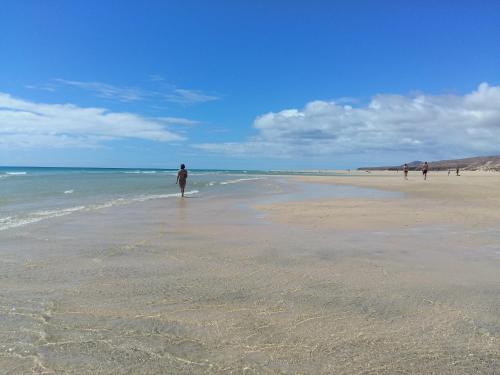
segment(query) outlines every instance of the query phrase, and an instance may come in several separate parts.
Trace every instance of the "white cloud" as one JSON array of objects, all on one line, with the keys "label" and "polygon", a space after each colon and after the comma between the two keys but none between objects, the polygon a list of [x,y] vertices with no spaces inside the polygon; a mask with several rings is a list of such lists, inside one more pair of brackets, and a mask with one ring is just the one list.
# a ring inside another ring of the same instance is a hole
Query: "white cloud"
[{"label": "white cloud", "polygon": [[157,74],[152,74],[150,75],[149,76],[149,80],[153,82],[161,82],[166,80],[161,76]]},{"label": "white cloud", "polygon": [[[69,80],[58,78],[52,81],[58,84],[75,87],[92,92],[99,97],[123,102],[150,101],[161,101],[185,105],[189,105],[219,100],[220,97],[207,94],[200,90],[185,89],[166,84],[161,84],[160,87],[155,87],[159,90],[150,90],[141,88],[127,87],[122,87],[100,82],[92,82]],[[165,79],[156,75],[150,76],[150,81],[156,83],[161,83]],[[32,85],[26,87],[33,88],[46,89],[45,87],[53,87],[53,85],[36,86]]]},{"label": "white cloud", "polygon": [[309,103],[302,109],[290,109],[265,114],[256,118],[253,125],[257,132],[255,136],[244,142],[198,144],[198,148],[212,152],[243,156],[262,156],[287,157],[352,155],[380,153],[443,155],[487,153],[500,153],[500,86],[491,86],[483,82],[477,90],[463,96],[451,95],[396,95],[382,94],[374,96],[367,106],[355,107],[336,101],[314,101]]},{"label": "white cloud", "polygon": [[174,89],[172,93],[164,95],[164,97],[167,101],[180,104],[193,104],[214,101],[220,99],[219,97],[213,95],[209,95],[202,92],[203,91],[197,90],[180,89],[176,88],[178,89]]},{"label": "white cloud", "polygon": [[53,84],[46,84],[44,85],[25,85],[26,88],[30,89],[47,91],[51,92],[55,92],[56,90]]},{"label": "white cloud", "polygon": [[68,147],[94,147],[111,140],[136,139],[165,142],[182,141],[184,137],[168,129],[168,124],[193,124],[192,120],[177,118],[147,118],[136,114],[123,112],[112,112],[102,108],[85,108],[70,104],[50,104],[36,103],[13,97],[5,93],[0,93],[0,145],[14,147],[33,147],[37,146]]},{"label": "white cloud", "polygon": [[183,118],[171,117],[157,117],[156,119],[166,124],[177,125],[188,126],[192,126],[197,125],[201,123],[200,121],[192,120]]},{"label": "white cloud", "polygon": [[110,99],[114,99],[125,102],[140,101],[151,95],[149,92],[135,88],[124,88],[100,82],[88,82],[68,80],[58,78],[53,80],[58,83],[83,89],[94,92],[99,97]]}]

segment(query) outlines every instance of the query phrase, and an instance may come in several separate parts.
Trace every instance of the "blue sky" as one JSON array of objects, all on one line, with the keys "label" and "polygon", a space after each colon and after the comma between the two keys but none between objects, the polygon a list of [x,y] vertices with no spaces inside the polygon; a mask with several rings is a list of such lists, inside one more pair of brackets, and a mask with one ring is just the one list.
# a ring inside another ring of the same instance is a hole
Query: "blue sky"
[{"label": "blue sky", "polygon": [[443,1],[437,2],[361,1],[86,1],[3,1],[0,16],[0,165],[38,165],[142,167],[176,167],[181,161],[193,168],[286,168],[295,169],[340,168],[488,154],[500,153],[500,1]]}]

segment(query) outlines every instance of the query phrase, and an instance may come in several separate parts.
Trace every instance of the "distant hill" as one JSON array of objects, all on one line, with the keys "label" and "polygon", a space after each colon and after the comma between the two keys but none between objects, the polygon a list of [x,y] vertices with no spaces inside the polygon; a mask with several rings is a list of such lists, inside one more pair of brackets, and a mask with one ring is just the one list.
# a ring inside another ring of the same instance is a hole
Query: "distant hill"
[{"label": "distant hill", "polygon": [[[441,170],[456,169],[457,167],[464,170],[493,170],[500,171],[500,154],[495,156],[475,157],[460,159],[435,161],[429,162],[430,170]],[[396,166],[366,167],[357,168],[359,170],[401,170],[403,165],[398,165]],[[419,170],[424,162],[420,161],[408,162],[409,170]]]}]

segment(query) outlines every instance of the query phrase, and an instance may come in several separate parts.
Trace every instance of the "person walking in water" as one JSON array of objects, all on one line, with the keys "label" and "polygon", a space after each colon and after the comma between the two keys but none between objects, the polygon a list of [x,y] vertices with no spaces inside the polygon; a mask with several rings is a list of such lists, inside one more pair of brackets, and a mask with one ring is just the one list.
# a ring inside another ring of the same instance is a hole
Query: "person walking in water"
[{"label": "person walking in water", "polygon": [[429,167],[427,162],[425,162],[422,167],[422,171],[424,178],[425,181],[427,179],[427,175]]},{"label": "person walking in water", "polygon": [[184,193],[187,179],[188,175],[188,173],[186,169],[184,164],[181,164],[180,166],[180,170],[179,170],[177,175],[177,179],[176,183],[180,185],[179,186],[181,191],[181,196],[184,197]]},{"label": "person walking in water", "polygon": [[404,179],[407,180],[408,180],[408,172],[409,168],[406,162],[403,167],[404,175]]}]

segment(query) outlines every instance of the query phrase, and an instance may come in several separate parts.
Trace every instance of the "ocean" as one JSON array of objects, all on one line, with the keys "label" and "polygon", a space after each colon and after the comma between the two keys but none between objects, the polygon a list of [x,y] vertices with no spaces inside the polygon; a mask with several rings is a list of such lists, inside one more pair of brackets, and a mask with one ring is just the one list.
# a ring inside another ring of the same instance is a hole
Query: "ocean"
[{"label": "ocean", "polygon": [[[167,169],[85,168],[29,167],[0,167],[0,230],[5,230],[26,225],[50,218],[68,215],[77,212],[102,209],[113,206],[156,199],[171,199],[179,196],[179,187],[175,184],[177,170]],[[240,189],[241,185],[276,175],[289,174],[336,174],[332,172],[251,171],[247,170],[201,170],[195,169],[190,171],[185,195],[222,194]]]},{"label": "ocean", "polygon": [[[148,200],[174,198],[179,196],[179,187],[175,184],[177,170],[161,169],[118,169],[72,168],[12,167],[0,167],[0,230],[14,228],[54,217],[68,215],[76,212],[101,209],[113,206]],[[186,195],[193,195],[226,190],[230,185],[262,179],[262,172],[207,170],[190,170],[186,191]]]}]

